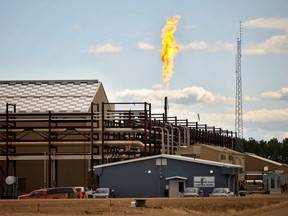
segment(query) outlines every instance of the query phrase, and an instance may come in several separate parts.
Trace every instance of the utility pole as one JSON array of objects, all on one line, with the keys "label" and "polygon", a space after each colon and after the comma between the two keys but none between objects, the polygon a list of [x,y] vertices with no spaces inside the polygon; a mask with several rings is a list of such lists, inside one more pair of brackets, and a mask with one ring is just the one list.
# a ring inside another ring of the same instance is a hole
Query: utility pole
[{"label": "utility pole", "polygon": [[241,65],[241,61],[242,53],[241,55],[242,36],[242,24],[240,21],[240,34],[238,39],[237,37],[237,45],[236,64],[236,96],[235,115],[235,130],[237,133],[238,138],[243,138],[243,120],[242,101],[242,84]]}]

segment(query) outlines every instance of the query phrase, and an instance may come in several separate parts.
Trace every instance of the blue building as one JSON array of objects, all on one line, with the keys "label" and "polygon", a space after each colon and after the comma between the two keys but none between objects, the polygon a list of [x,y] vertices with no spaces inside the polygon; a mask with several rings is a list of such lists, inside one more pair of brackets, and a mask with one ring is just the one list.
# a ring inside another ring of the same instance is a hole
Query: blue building
[{"label": "blue building", "polygon": [[99,187],[108,187],[115,190],[116,197],[137,197],[141,198],[146,197],[180,197],[185,187],[199,187],[203,188],[204,196],[209,196],[209,193],[216,187],[227,187],[236,194],[238,193],[238,174],[242,173],[242,166],[205,160],[175,155],[170,155],[162,154],[118,162],[94,166],[94,172],[99,178]]}]

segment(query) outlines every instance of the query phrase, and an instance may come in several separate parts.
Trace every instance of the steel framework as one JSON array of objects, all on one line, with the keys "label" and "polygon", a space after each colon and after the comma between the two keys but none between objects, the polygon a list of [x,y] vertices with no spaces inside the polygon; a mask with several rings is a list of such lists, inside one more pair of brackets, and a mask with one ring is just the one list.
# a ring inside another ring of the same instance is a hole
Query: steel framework
[{"label": "steel framework", "polygon": [[66,159],[73,160],[82,160],[86,161],[90,168],[89,182],[94,183],[93,166],[97,164],[101,164],[158,154],[174,154],[176,150],[197,143],[201,143],[220,146],[230,148],[234,148],[237,137],[234,132],[195,122],[190,122],[186,119],[177,119],[177,117],[168,117],[166,122],[164,113],[154,115],[151,111],[151,104],[145,102],[141,103],[131,102],[133,103],[113,103],[91,104],[90,112],[56,113],[52,112],[38,113],[25,113],[17,112],[16,105],[7,104],[6,113],[0,113],[0,171],[1,175],[0,184],[0,190],[4,190],[5,178],[10,175],[17,176],[16,163],[21,160],[42,160],[47,166],[47,180],[43,184],[48,187],[57,185],[57,161]]},{"label": "steel framework", "polygon": [[243,120],[242,101],[242,82],[241,65],[241,61],[242,53],[241,49],[242,41],[242,24],[240,21],[240,35],[238,39],[237,37],[237,46],[236,65],[236,96],[235,115],[235,131],[237,132],[237,136],[240,138],[243,138]]}]

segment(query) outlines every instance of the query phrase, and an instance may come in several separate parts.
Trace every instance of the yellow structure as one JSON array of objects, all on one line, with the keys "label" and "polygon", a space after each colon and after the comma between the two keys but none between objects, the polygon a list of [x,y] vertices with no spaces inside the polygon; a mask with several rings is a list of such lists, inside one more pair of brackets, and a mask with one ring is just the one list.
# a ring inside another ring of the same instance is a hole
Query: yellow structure
[{"label": "yellow structure", "polygon": [[209,145],[197,143],[186,148],[183,148],[175,152],[178,156],[179,155],[197,158],[201,159],[214,161],[219,162],[234,164],[243,166],[244,171],[245,169],[245,155],[242,153],[226,148],[218,146]]}]

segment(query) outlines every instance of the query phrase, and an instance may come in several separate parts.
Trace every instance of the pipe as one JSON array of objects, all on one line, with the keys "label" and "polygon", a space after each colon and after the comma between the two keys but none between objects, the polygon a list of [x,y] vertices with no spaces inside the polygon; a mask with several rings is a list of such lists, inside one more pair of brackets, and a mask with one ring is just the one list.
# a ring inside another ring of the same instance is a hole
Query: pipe
[{"label": "pipe", "polygon": [[[139,147],[143,152],[145,145],[141,141],[137,140],[110,140],[108,141],[104,141],[104,145],[109,146],[119,146],[117,145],[123,146],[127,146],[131,145]],[[90,141],[77,141],[73,142],[69,141],[63,142],[51,142],[51,145],[60,146],[71,146],[80,145],[78,146],[85,145],[91,145]],[[9,146],[41,146],[46,146],[50,144],[47,142],[40,142],[36,141],[38,142],[18,142],[10,143]],[[98,146],[102,145],[102,141],[94,141],[93,143]],[[0,146],[5,146],[6,144],[7,143],[1,142],[0,141]]]},{"label": "pipe", "polygon": [[[144,132],[144,128],[105,128],[104,132],[128,132],[126,133],[133,132]],[[75,130],[79,132],[90,132],[91,130],[91,128],[76,128]],[[43,128],[44,129],[39,129],[35,128],[37,129],[33,129],[33,131],[38,132],[47,132],[49,131],[48,127],[47,129]],[[66,128],[57,129],[53,129],[52,127],[51,131],[56,132],[63,132],[67,130]],[[101,132],[101,128],[94,128],[93,130],[96,132]],[[13,130],[16,132],[20,132],[24,131],[24,129],[20,129],[16,131],[15,130],[17,129]]]},{"label": "pipe", "polygon": [[191,144],[190,137],[191,139],[190,132],[190,128],[188,127],[186,127],[187,131],[186,136],[187,134],[187,146],[190,146]]},{"label": "pipe", "polygon": [[103,131],[108,132],[128,132],[126,133],[133,132],[144,132],[144,128],[105,128],[105,130]]},{"label": "pipe", "polygon": [[[169,141],[169,130],[166,128],[162,128],[167,131],[167,154],[169,154],[170,145],[168,144],[170,144]],[[165,150],[164,153],[165,155]]]},{"label": "pipe", "polygon": [[169,154],[169,130],[167,128],[158,126],[154,126],[154,128],[158,128],[161,129],[162,135],[161,151],[162,154],[165,154],[166,150],[165,152],[165,146],[164,135],[165,137],[164,130],[168,131],[167,132],[167,145],[168,153],[166,154]]},{"label": "pipe", "polygon": [[[171,152],[173,156],[174,150],[173,152],[174,144],[174,138],[173,127],[171,125],[167,124],[164,126],[167,126],[171,128],[171,138],[172,144],[171,145],[172,147]],[[168,148],[168,153],[167,151],[168,155],[170,150],[169,147],[169,145]]]},{"label": "pipe", "polygon": [[177,127],[173,127],[173,128],[178,130],[178,141],[177,150],[179,150],[181,145],[181,132],[179,128]]},{"label": "pipe", "polygon": [[184,146],[188,146],[188,136],[187,131],[188,127],[183,126],[179,126],[177,127],[183,128],[184,133],[183,140],[183,144]]},{"label": "pipe", "polygon": [[[42,160],[46,161],[50,158],[49,157],[46,153],[46,155],[12,155],[8,156],[10,161],[19,160],[25,161],[28,160]],[[89,161],[92,158],[88,156],[90,155],[81,154],[79,155],[62,155],[58,153],[59,154],[53,155],[51,155],[51,159],[54,160],[82,160],[84,159]],[[44,165],[44,185],[48,184],[47,183],[47,173],[46,175],[47,169],[47,162],[45,162]],[[5,161],[6,159],[6,157],[4,156],[0,156],[0,161]],[[93,155],[93,159],[99,159],[101,158],[97,155]]]}]

